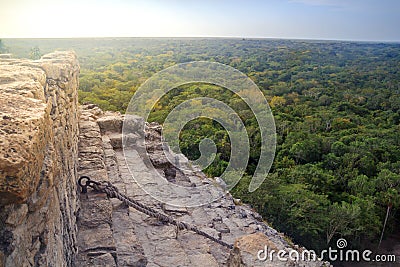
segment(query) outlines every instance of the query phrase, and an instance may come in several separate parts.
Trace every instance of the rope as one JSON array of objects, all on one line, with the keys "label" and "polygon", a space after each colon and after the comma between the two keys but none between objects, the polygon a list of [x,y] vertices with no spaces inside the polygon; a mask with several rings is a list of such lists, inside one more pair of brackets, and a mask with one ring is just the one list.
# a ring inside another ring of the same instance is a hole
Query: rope
[{"label": "rope", "polygon": [[[150,207],[146,206],[139,202],[123,194],[121,194],[117,188],[109,182],[101,183],[92,180],[87,176],[81,176],[78,182],[82,189],[82,193],[87,193],[87,187],[91,187],[98,192],[106,193],[109,198],[117,198],[125,204],[151,217],[157,218],[159,221],[177,226],[177,231],[186,229],[204,237],[230,249],[232,249],[233,245],[227,243],[210,235],[207,233],[199,229],[195,226],[182,221],[178,221],[173,218],[158,211]],[[82,182],[85,178],[87,180],[85,184],[82,184]]]}]

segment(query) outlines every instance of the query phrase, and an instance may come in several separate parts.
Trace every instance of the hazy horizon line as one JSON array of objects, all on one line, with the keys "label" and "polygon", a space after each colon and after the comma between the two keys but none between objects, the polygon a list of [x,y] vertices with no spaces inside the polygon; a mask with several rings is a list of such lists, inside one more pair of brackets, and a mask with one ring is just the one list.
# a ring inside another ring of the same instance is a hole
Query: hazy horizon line
[{"label": "hazy horizon line", "polygon": [[199,39],[201,38],[206,39],[249,39],[258,40],[262,39],[277,40],[285,40],[308,41],[316,41],[349,42],[357,42],[380,43],[400,43],[400,40],[386,40],[364,39],[355,39],[325,38],[289,37],[276,37],[254,36],[218,36],[197,35],[193,36],[88,36],[66,37],[0,37],[0,39],[62,39],[112,39],[116,38],[125,39],[131,38],[154,39],[190,39],[188,38]]}]

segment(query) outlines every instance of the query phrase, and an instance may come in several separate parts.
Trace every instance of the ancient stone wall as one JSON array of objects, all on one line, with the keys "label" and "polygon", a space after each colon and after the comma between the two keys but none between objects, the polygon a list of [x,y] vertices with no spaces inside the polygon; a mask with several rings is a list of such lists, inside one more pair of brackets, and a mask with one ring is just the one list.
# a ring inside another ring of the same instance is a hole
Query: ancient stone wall
[{"label": "ancient stone wall", "polygon": [[77,90],[78,85],[79,67],[76,55],[72,52],[57,52],[43,56],[41,60],[35,61],[11,59],[6,57],[0,58],[0,266],[72,266],[76,252],[76,215],[78,207],[76,181],[78,130]]}]

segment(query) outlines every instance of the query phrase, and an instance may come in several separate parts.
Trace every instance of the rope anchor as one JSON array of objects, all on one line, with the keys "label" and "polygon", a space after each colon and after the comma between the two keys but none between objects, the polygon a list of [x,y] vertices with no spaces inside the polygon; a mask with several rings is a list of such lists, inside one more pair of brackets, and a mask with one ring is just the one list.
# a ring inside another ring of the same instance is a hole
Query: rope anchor
[{"label": "rope anchor", "polygon": [[162,222],[171,224],[176,226],[176,238],[178,235],[179,230],[189,230],[207,238],[212,241],[233,250],[233,245],[227,243],[210,235],[203,231],[199,229],[194,225],[191,225],[185,222],[175,220],[175,219],[141,203],[123,194],[121,194],[117,188],[109,182],[103,182],[101,183],[93,180],[88,176],[81,176],[78,181],[79,186],[82,188],[81,193],[87,193],[88,186],[97,192],[106,193],[109,198],[117,198],[125,204],[149,216],[156,218]]}]

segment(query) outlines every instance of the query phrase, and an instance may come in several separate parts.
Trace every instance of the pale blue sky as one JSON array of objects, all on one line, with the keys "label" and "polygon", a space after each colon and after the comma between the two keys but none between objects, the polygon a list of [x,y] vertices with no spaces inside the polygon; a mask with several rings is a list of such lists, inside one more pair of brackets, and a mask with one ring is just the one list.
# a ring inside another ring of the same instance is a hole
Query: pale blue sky
[{"label": "pale blue sky", "polygon": [[70,37],[135,36],[178,37],[187,36],[254,37],[321,39],[382,41],[400,41],[400,0],[258,0],[203,0],[199,1],[189,0],[102,0],[98,1],[70,0],[0,0],[0,38],[11,37]]}]

